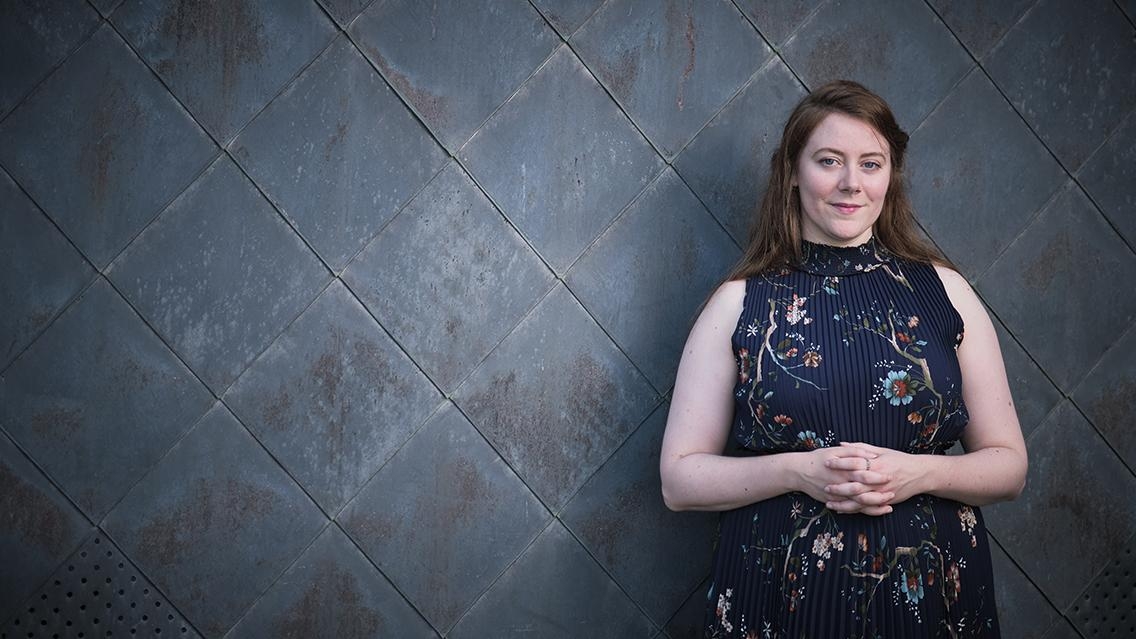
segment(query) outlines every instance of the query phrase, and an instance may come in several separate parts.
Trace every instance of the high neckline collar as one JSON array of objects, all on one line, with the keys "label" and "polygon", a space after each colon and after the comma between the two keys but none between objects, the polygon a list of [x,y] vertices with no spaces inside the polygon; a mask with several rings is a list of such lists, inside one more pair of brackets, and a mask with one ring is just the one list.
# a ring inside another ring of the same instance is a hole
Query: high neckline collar
[{"label": "high neckline collar", "polygon": [[893,258],[891,254],[872,236],[862,244],[854,246],[833,246],[802,240],[802,260],[798,266],[800,270],[814,274],[828,276],[849,276],[874,270]]}]

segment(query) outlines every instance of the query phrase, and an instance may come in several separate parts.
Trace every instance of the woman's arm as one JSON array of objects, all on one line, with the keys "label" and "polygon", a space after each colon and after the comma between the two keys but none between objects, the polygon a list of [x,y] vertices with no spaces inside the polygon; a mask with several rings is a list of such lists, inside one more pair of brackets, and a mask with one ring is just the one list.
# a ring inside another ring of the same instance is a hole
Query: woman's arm
[{"label": "woman's arm", "polygon": [[[1028,466],[1026,449],[1012,399],[994,327],[980,301],[964,278],[952,269],[936,267],[950,300],[964,321],[965,333],[957,352],[962,376],[962,393],[970,418],[962,437],[965,454],[944,456],[914,455],[858,443],[844,445],[841,459],[826,462],[833,468],[855,470],[865,467],[860,454],[875,454],[870,466],[891,478],[883,487],[875,486],[871,490],[886,490],[896,493],[890,503],[897,503],[917,494],[927,493],[978,506],[1016,498],[1023,490]],[[853,481],[828,487],[829,494],[856,500],[859,494],[871,494]]]},{"label": "woman's arm", "polygon": [[[710,299],[691,330],[680,362],[661,451],[660,470],[664,502],[671,510],[729,510],[792,491],[802,491],[821,501],[832,498],[824,494],[824,485],[847,480],[848,473],[825,468],[826,449],[738,458],[722,456],[733,418],[734,404],[732,395],[738,372],[732,350],[731,338],[743,306],[745,282],[733,280],[721,286]],[[865,503],[856,503],[857,511],[875,515],[890,512],[891,508],[881,503],[894,496],[885,491],[861,496]],[[885,478],[882,474],[868,473],[864,480],[882,482]]]}]

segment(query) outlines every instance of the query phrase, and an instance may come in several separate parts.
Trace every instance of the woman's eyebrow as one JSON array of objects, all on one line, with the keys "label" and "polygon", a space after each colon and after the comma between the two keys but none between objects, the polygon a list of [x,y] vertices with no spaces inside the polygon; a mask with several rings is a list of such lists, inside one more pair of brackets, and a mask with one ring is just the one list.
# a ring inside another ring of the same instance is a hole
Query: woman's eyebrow
[{"label": "woman's eyebrow", "polygon": [[[830,147],[823,147],[813,152],[813,156],[819,153],[828,153],[842,156],[846,156],[844,152]],[[860,154],[860,158],[870,157],[874,156],[882,158],[886,158],[886,156],[883,152],[875,151]]]}]

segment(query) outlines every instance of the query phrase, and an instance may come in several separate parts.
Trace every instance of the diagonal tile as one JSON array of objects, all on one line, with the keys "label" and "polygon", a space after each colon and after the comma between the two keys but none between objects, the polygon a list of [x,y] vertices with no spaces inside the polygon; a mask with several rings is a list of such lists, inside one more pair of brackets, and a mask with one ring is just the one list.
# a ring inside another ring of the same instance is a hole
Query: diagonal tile
[{"label": "diagonal tile", "polygon": [[0,316],[0,370],[4,369],[49,323],[52,319],[95,273],[50,222],[20,190],[7,174],[0,170],[0,202],[4,203],[0,213],[0,262],[6,266],[0,271],[0,306],[5,309]]},{"label": "diagonal tile", "polygon": [[655,402],[655,394],[647,383],[565,288],[557,286],[501,344],[455,393],[455,401],[516,471],[553,511],[557,513],[574,493],[640,423]]},{"label": "diagonal tile", "polygon": [[659,390],[666,390],[672,385],[683,343],[698,307],[739,255],[739,250],[673,171],[667,171],[639,197],[574,266],[568,275],[567,283],[583,304]]},{"label": "diagonal tile", "polygon": [[612,0],[604,5],[572,38],[572,43],[585,63],[598,77],[643,131],[668,158],[673,157],[738,90],[772,53],[737,8],[727,1],[697,2],[690,0],[662,4],[653,0]]},{"label": "diagonal tile", "polygon": [[1130,328],[1110,349],[1074,392],[1073,399],[1098,430],[1131,469],[1136,469],[1136,431],[1131,426],[1131,416],[1136,413],[1136,328]]},{"label": "diagonal tile", "polygon": [[982,72],[974,71],[958,86],[912,135],[908,175],[912,200],[923,227],[969,279],[979,276],[1027,225],[1029,221],[1052,196],[1065,178],[1064,171],[1006,102]]},{"label": "diagonal tile", "polygon": [[[1068,184],[986,272],[977,284],[987,302],[1006,326],[1063,391],[1071,391],[1111,344],[1100,336],[1117,336],[1129,327],[1136,316],[1136,300],[1121,283],[1136,281],[1136,257],[1107,224],[1079,189]],[[1073,298],[1085,303],[1068,304]]]},{"label": "diagonal tile", "polygon": [[999,623],[1003,639],[1029,639],[1042,636],[1059,614],[997,543],[991,543],[990,546]]},{"label": "diagonal tile", "polygon": [[983,58],[990,50],[1037,0],[1013,0],[997,2],[990,2],[983,0],[929,0],[939,15],[955,34],[968,48],[977,59]]},{"label": "diagonal tile", "polygon": [[825,0],[740,0],[737,4],[754,23],[767,40],[774,45],[780,45],[814,12],[823,4]]},{"label": "diagonal tile", "polygon": [[191,432],[120,502],[104,521],[104,528],[203,634],[212,637],[221,636],[315,537],[325,521],[313,503],[220,403],[203,417]]},{"label": "diagonal tile", "polygon": [[547,639],[580,637],[582,628],[592,637],[654,637],[656,630],[558,522],[554,522],[510,568],[460,622],[449,636],[455,639],[488,637],[517,638],[538,636]]},{"label": "diagonal tile", "polygon": [[[1115,555],[1136,528],[1136,501],[1126,498],[1136,492],[1136,478],[1113,453],[1071,403],[1064,402],[1029,439],[1030,466],[1025,492],[1018,500],[984,508],[987,524],[1001,544],[1011,552],[1025,573],[1030,576],[1050,601],[1061,610],[1065,610],[1092,580],[1101,566]],[[1076,561],[1053,561],[1054,550],[1066,548],[1075,543]]]},{"label": "diagonal tile", "polygon": [[850,79],[860,82],[886,99],[894,111],[900,125],[909,131],[913,130],[972,66],[972,60],[924,2],[907,2],[834,0],[821,8],[783,47],[782,54],[791,69],[812,89],[834,79]]},{"label": "diagonal tile", "polygon": [[342,285],[335,281],[265,352],[230,389],[224,399],[239,418],[328,513],[335,513],[407,440],[439,403],[440,395],[426,377],[406,357]]},{"label": "diagonal tile", "polygon": [[418,195],[348,267],[342,277],[404,349],[445,392],[453,389],[552,285],[552,275],[456,164],[450,164]]},{"label": "diagonal tile", "polygon": [[17,606],[27,598],[77,546],[91,528],[90,524],[4,434],[0,432],[0,560],[4,573],[0,581],[0,624],[16,612]]},{"label": "diagonal tile", "polygon": [[323,258],[338,272],[441,166],[445,156],[423,128],[349,42],[340,38],[238,136],[231,147],[237,160]]},{"label": "diagonal tile", "polygon": [[1057,619],[1041,639],[1083,639],[1082,635],[1075,630],[1069,621],[1066,618],[1062,617]]},{"label": "diagonal tile", "polygon": [[1069,171],[1075,171],[1132,109],[1132,97],[1136,92],[1136,41],[1133,37],[1133,28],[1114,3],[1103,0],[1075,3],[1058,0],[1040,0],[984,60],[984,66],[1015,107]]},{"label": "diagonal tile", "polygon": [[663,163],[567,47],[562,47],[490,120],[462,150],[460,157],[480,184],[553,267],[562,272],[637,193],[658,173]]},{"label": "diagonal tile", "polygon": [[567,38],[577,29],[603,4],[604,0],[533,0],[534,5],[541,11],[553,26],[563,37]]},{"label": "diagonal tile", "polygon": [[12,635],[0,631],[0,636],[25,637],[83,637],[87,631],[93,636],[136,636],[141,631],[151,636],[174,636],[186,639],[196,639],[200,637],[169,601],[136,568],[129,559],[123,556],[106,536],[96,531],[71,555],[29,599],[20,613],[10,620],[7,629]]},{"label": "diagonal tile", "polygon": [[129,0],[115,11],[111,19],[178,98],[215,138],[224,144],[280,91],[291,78],[331,41],[336,29],[314,1],[308,0],[238,0],[222,3],[205,0],[186,0],[172,3]]},{"label": "diagonal tile", "polygon": [[208,392],[103,279],[98,280],[0,377],[0,423],[93,520],[101,518],[213,402]]},{"label": "diagonal tile", "polygon": [[338,24],[345,28],[357,17],[360,12],[376,0],[318,0]]},{"label": "diagonal tile", "polygon": [[113,12],[124,0],[87,0],[104,16],[109,17]]},{"label": "diagonal tile", "polygon": [[757,73],[747,86],[706,126],[675,160],[674,167],[740,246],[746,245],[749,228],[759,206],[770,171],[770,158],[780,139],[784,123],[794,107],[806,93],[780,59],[775,58]]},{"label": "diagonal tile", "polygon": [[1136,592],[1136,554],[1133,550],[1133,544],[1136,540],[1136,534],[1114,552],[1113,557],[1107,560],[1099,575],[1070,608],[1069,616],[1084,637],[1115,636],[1118,630],[1121,636],[1136,637],[1136,619],[1133,615],[1135,602],[1129,600]]},{"label": "diagonal tile", "polygon": [[[338,520],[364,551],[439,631],[445,633],[476,599],[527,546],[550,520],[548,512],[454,406],[447,403],[376,476],[345,510]],[[422,469],[430,469],[430,477],[422,477]]]},{"label": "diagonal tile", "polygon": [[41,1],[32,2],[5,2],[0,5],[0,79],[0,118],[12,108],[83,40],[98,26],[99,17],[83,0]]},{"label": "diagonal tile", "polygon": [[257,354],[311,301],[330,278],[328,273],[228,158],[221,158],[183,194],[113,263],[107,275],[197,374],[219,395]]},{"label": "diagonal tile", "polygon": [[704,580],[699,585],[689,596],[678,611],[668,622],[665,628],[667,638],[672,639],[705,639],[705,617],[707,605],[707,593],[710,585],[708,580]]},{"label": "diagonal tile", "polygon": [[0,124],[0,162],[84,253],[101,269],[157,214],[163,205],[188,185],[215,152],[215,147],[110,27],[103,26],[29,98]]},{"label": "diagonal tile", "polygon": [[1136,114],[1135,110],[1097,151],[1087,160],[1078,173],[1077,178],[1104,214],[1130,245],[1136,246],[1136,197],[1131,186],[1136,180]]},{"label": "diagonal tile", "polygon": [[375,637],[432,638],[437,636],[428,625],[336,526],[329,526],[319,537],[226,636],[233,639],[271,637],[278,639],[359,639]]},{"label": "diagonal tile", "polygon": [[674,513],[662,503],[659,473],[659,456],[668,407],[665,403],[658,408],[588,482],[565,508],[561,518],[564,523],[634,600],[642,606],[659,626],[664,625],[709,572],[718,513]]},{"label": "diagonal tile", "polygon": [[1014,403],[1023,435],[1028,437],[1062,399],[1062,394],[998,320],[992,319],[997,335]]},{"label": "diagonal tile", "polygon": [[448,149],[457,150],[485,120],[555,48],[560,41],[534,8],[523,0],[505,0],[495,3],[489,11],[477,4],[452,0],[428,5],[414,0],[389,0],[374,3],[351,25],[350,34],[390,83],[402,96]]}]

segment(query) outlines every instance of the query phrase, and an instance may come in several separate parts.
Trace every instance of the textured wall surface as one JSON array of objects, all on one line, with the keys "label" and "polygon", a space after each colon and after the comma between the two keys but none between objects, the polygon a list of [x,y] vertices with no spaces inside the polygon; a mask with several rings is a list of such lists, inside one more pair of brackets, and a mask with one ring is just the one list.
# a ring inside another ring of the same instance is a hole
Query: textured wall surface
[{"label": "textured wall surface", "polygon": [[1031,455],[1030,482],[1022,499],[986,509],[1007,637],[1136,636],[1136,473],[1136,252],[1136,3],[1131,0],[733,0],[184,0],[4,0],[0,13],[0,636],[96,636],[313,637],[697,637],[715,516],[666,512],[659,495],[658,450],[681,345],[696,307],[738,253],[784,117],[806,90],[836,76],[858,79],[886,96],[912,137],[909,177],[923,228],[974,284],[995,318]]}]

